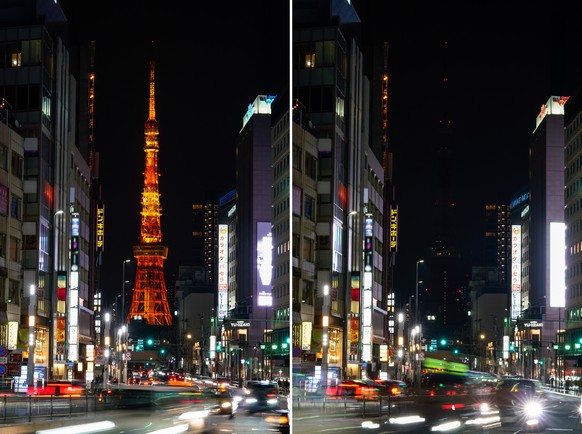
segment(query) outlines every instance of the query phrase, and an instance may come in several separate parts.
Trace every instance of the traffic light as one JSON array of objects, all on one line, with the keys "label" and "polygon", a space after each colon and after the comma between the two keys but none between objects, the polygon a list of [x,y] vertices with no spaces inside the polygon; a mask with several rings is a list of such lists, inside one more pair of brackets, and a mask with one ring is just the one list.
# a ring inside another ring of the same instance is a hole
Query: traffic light
[{"label": "traffic light", "polygon": [[153,345],[154,341],[152,338],[148,338],[146,342],[149,346]]},{"label": "traffic light", "polygon": [[220,352],[221,350],[222,352],[222,346],[220,342],[219,341],[216,345],[216,351]]},{"label": "traffic light", "polygon": [[459,349],[455,348],[453,351],[455,355],[459,354]]},{"label": "traffic light", "polygon": [[446,346],[447,344],[447,340],[443,338],[443,339],[440,340],[440,345],[442,346]]}]

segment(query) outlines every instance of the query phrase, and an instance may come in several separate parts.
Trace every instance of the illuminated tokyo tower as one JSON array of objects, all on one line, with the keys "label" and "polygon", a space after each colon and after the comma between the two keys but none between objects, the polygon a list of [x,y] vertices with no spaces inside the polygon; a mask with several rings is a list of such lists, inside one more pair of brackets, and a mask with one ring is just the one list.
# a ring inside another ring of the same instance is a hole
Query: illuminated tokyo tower
[{"label": "illuminated tokyo tower", "polygon": [[158,137],[159,133],[157,121],[155,115],[155,83],[154,78],[155,62],[150,60],[150,82],[149,117],[145,123],[145,161],[144,184],[142,195],[142,200],[140,244],[133,247],[133,254],[137,261],[136,277],[131,306],[128,319],[144,319],[148,325],[159,326],[171,325],[172,321],[167,298],[163,267],[168,251],[167,247],[162,244],[162,236],[160,220],[161,214],[160,195],[158,187],[158,154],[159,150]]}]

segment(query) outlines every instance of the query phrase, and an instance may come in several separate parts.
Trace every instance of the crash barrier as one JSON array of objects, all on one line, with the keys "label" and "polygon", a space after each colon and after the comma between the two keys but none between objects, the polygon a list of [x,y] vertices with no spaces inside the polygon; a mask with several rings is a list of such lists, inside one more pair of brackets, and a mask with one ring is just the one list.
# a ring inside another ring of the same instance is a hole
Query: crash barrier
[{"label": "crash barrier", "polygon": [[381,416],[389,416],[396,415],[414,405],[414,401],[405,397],[379,396],[368,396],[364,395],[356,397],[325,396],[317,395],[311,395],[295,396],[292,397],[292,405],[294,413],[298,415],[302,413],[340,414],[350,414],[356,416],[368,417]]},{"label": "crash barrier", "polygon": [[88,415],[100,411],[117,407],[118,397],[104,394],[96,394],[92,395],[79,396],[37,395],[0,395],[0,433],[2,423],[12,423],[22,421],[26,421],[30,422],[34,419],[50,419],[64,417]]}]

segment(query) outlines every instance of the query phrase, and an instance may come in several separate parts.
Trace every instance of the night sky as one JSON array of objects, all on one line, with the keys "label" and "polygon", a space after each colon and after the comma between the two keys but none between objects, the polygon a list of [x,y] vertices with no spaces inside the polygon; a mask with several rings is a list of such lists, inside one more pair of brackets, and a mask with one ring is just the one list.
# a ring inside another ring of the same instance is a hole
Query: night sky
[{"label": "night sky", "polygon": [[[434,196],[437,124],[446,112],[453,123],[453,196],[461,223],[457,233],[468,255],[475,256],[486,202],[505,203],[528,182],[528,145],[540,107],[552,95],[573,95],[582,83],[582,61],[578,60],[582,39],[576,23],[578,13],[562,2],[505,2],[481,4],[470,2],[406,2],[353,0],[372,40],[389,42],[389,144],[394,154],[394,174],[400,226],[395,282],[397,293],[413,292],[415,261],[426,256],[426,250],[432,241],[431,209]],[[101,155],[101,176],[106,213],[105,253],[102,271],[103,293],[120,293],[123,258],[133,259],[126,278],[133,280],[136,271],[131,247],[138,242],[144,162],[144,124],[148,114],[148,63],[153,54],[156,61],[156,102],[160,149],[159,159],[163,241],[170,248],[165,270],[169,282],[181,264],[188,265],[191,255],[191,204],[212,198],[234,186],[235,142],[248,104],[259,94],[277,94],[288,84],[288,2],[262,0],[228,3],[228,12],[222,2],[197,2],[185,9],[154,1],[97,2],[90,11],[82,11],[78,1],[67,0],[81,18],[83,32],[96,35],[96,143]],[[444,96],[442,76],[448,76],[448,93]]]},{"label": "night sky", "polygon": [[[432,208],[435,199],[436,155],[439,120],[447,117],[453,122],[452,151],[452,193],[459,222],[456,227],[460,247],[476,266],[482,232],[485,203],[508,203],[509,199],[528,184],[528,146],[541,105],[552,95],[573,95],[582,83],[582,62],[576,54],[580,50],[582,39],[572,6],[565,10],[563,2],[421,2],[369,2],[355,0],[371,40],[389,42],[389,111],[388,130],[389,144],[394,154],[394,178],[399,209],[399,250],[396,257],[395,284],[397,294],[414,294],[416,260],[427,258],[427,248],[433,241]],[[448,78],[448,91],[444,91],[442,79],[445,74]]]},{"label": "night sky", "polygon": [[127,258],[133,261],[126,268],[126,280],[134,281],[136,264],[131,248],[139,242],[141,199],[144,166],[144,127],[148,114],[149,84],[149,62],[152,57],[156,60],[156,115],[159,131],[159,183],[161,195],[163,243],[168,246],[169,252],[165,265],[166,283],[172,285],[179,265],[191,265],[192,203],[216,202],[217,197],[234,187],[236,139],[249,103],[259,94],[277,95],[288,87],[289,5],[284,1],[255,0],[244,2],[170,2],[148,1],[95,2],[87,9],[87,4],[73,0],[62,3],[65,11],[69,10],[72,22],[84,38],[96,39],[96,62],[95,141],[101,160],[102,197],[105,204],[105,252],[103,258],[101,288],[106,299],[113,300],[114,295],[121,293],[123,260]]}]

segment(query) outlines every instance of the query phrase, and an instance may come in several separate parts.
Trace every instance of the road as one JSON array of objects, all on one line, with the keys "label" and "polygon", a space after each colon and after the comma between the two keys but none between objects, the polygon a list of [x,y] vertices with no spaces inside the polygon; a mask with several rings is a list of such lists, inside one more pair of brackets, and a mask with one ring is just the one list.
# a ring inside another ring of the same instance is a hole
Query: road
[{"label": "road", "polygon": [[[225,415],[213,415],[206,417],[204,426],[199,420],[190,421],[178,420],[173,412],[153,412],[149,409],[141,410],[116,410],[106,411],[97,416],[82,416],[65,419],[61,418],[50,421],[37,421],[12,424],[0,425],[0,433],[5,434],[61,434],[67,432],[97,432],[105,434],[112,434],[129,433],[136,434],[147,433],[152,434],[160,430],[165,430],[172,427],[178,429],[174,432],[203,433],[222,433],[251,434],[277,432],[279,431],[265,419],[269,416],[265,412],[249,415],[243,412],[239,413],[232,419]],[[189,423],[189,428],[182,431],[180,427]],[[63,431],[66,426],[72,431]],[[93,428],[85,431],[86,427]]]},{"label": "road", "polygon": [[[86,433],[99,432],[105,434],[132,433],[167,434],[183,432],[196,433],[237,433],[278,432],[277,426],[267,419],[275,414],[271,412],[259,412],[251,414],[243,407],[239,408],[234,417],[227,414],[213,414],[220,403],[213,394],[180,387],[140,386],[132,386],[114,394],[108,395],[102,400],[98,397],[29,397],[7,397],[0,401],[0,416],[4,415],[0,423],[0,433],[5,434],[28,434],[32,433],[45,434]],[[282,398],[278,401],[282,408],[286,408],[286,399]]]},{"label": "road", "polygon": [[[430,433],[439,429],[449,428],[449,432],[516,433],[525,432],[516,415],[500,418],[496,407],[492,404],[490,413],[481,413],[478,404],[491,401],[491,397],[486,395],[476,396],[442,397],[412,397],[400,400],[393,400],[389,406],[383,405],[382,414],[378,416],[378,406],[367,402],[365,416],[362,403],[349,402],[347,406],[340,403],[326,403],[325,412],[321,406],[310,405],[294,405],[292,421],[293,432],[302,434],[319,433],[339,433],[343,434],[360,433],[374,434],[403,433]],[[544,412],[548,424],[547,428],[537,432],[546,433],[582,433],[582,425],[579,410],[581,401],[578,397],[548,392]],[[418,416],[416,423],[412,416]]]}]

